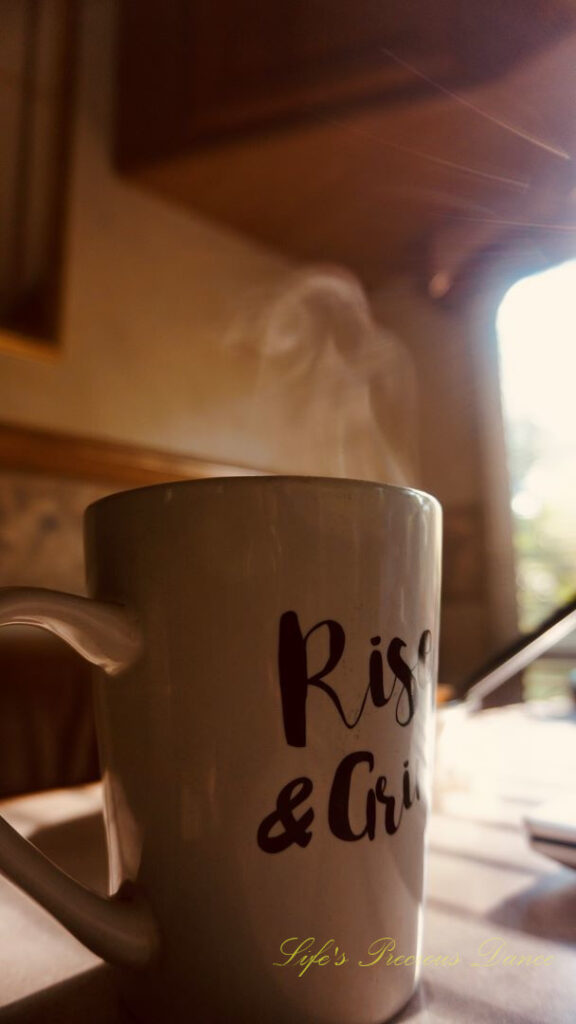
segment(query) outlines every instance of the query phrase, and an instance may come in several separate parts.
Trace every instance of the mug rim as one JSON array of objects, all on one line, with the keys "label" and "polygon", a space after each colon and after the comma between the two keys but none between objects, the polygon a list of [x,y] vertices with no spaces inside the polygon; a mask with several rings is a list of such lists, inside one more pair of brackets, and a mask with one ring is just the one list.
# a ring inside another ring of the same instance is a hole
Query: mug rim
[{"label": "mug rim", "polygon": [[169,481],[129,488],[106,495],[90,503],[85,509],[84,516],[99,509],[104,504],[137,497],[166,490],[216,486],[239,487],[269,486],[275,484],[295,484],[301,486],[322,484],[331,489],[339,490],[351,486],[393,493],[412,499],[423,500],[440,511],[442,507],[438,499],[424,490],[407,486],[363,479],[314,475],[292,474],[262,474],[218,476]]}]

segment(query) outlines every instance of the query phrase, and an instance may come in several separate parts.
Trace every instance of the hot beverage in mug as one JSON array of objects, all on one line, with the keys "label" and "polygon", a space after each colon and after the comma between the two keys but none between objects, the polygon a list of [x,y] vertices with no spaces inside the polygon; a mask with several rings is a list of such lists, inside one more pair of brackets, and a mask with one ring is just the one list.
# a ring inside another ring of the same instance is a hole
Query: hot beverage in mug
[{"label": "hot beverage in mug", "polygon": [[[49,863],[5,823],[0,821],[0,866],[102,957],[117,965],[121,998],[136,1020],[263,1021],[272,1024],[376,1024],[392,1016],[411,996],[417,980],[421,939],[425,841],[437,658],[440,572],[440,509],[435,500],[418,491],[350,480],[286,477],[208,479],[151,487],[107,497],[87,509],[85,536],[89,599],[15,587],[0,592],[0,623],[31,623],[54,631],[93,662],[112,895],[107,899],[88,892]],[[390,965],[384,950],[393,947],[403,958],[402,966]]]}]

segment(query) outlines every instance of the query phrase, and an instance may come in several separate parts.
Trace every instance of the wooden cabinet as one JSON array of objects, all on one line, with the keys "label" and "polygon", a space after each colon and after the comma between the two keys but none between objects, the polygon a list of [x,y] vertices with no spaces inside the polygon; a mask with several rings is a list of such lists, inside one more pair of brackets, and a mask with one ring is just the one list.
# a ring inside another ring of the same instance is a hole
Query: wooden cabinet
[{"label": "wooden cabinet", "polygon": [[479,89],[568,32],[575,14],[566,0],[384,0],[214,0],[120,0],[116,157],[119,168],[139,183],[301,259],[337,260],[357,269],[369,283],[412,262],[426,223],[442,208],[490,202],[506,178],[518,178],[526,162],[526,146],[493,119],[483,119],[453,98],[449,90]]},{"label": "wooden cabinet", "polygon": [[414,31],[427,0],[281,0],[269,4],[259,0],[197,0],[193,2],[166,0],[160,5],[140,0],[122,0],[118,156],[124,166],[210,141],[229,139],[234,133],[272,130],[354,102],[378,99],[423,86],[401,65],[391,60],[385,51],[389,48],[426,63],[428,73],[444,78],[466,70],[448,41],[451,34],[440,6],[424,30]]}]

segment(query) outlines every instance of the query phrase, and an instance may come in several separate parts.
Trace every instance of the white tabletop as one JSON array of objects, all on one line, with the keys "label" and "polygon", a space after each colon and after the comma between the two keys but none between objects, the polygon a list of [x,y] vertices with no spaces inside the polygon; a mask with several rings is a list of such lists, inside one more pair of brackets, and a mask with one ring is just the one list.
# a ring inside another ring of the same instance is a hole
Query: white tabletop
[{"label": "white tabletop", "polygon": [[[397,1020],[428,1024],[565,1024],[576,1019],[576,873],[530,850],[520,821],[523,815],[549,796],[576,791],[576,721],[568,717],[544,719],[522,708],[485,712],[470,719],[459,713],[450,716],[440,736],[436,808],[431,820],[429,870],[424,955],[459,960],[454,964],[425,965],[419,991]],[[112,972],[7,880],[0,878],[0,1022],[99,1024],[120,1021],[115,1005]],[[27,796],[3,802],[2,811],[15,826],[75,877],[104,892],[105,882],[105,846],[100,810],[99,785]],[[504,957],[543,957],[546,963],[519,964]]]}]

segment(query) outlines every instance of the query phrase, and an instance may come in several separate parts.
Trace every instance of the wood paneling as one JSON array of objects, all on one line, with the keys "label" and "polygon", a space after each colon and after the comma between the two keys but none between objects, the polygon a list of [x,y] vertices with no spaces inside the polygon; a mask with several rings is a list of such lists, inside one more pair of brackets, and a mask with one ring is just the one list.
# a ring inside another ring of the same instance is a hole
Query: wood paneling
[{"label": "wood paneling", "polygon": [[142,486],[170,481],[219,476],[260,474],[261,470],[221,464],[179,453],[84,437],[35,430],[30,428],[0,423],[0,468],[45,473],[55,476],[71,477],[87,480],[101,480],[126,486]]}]

